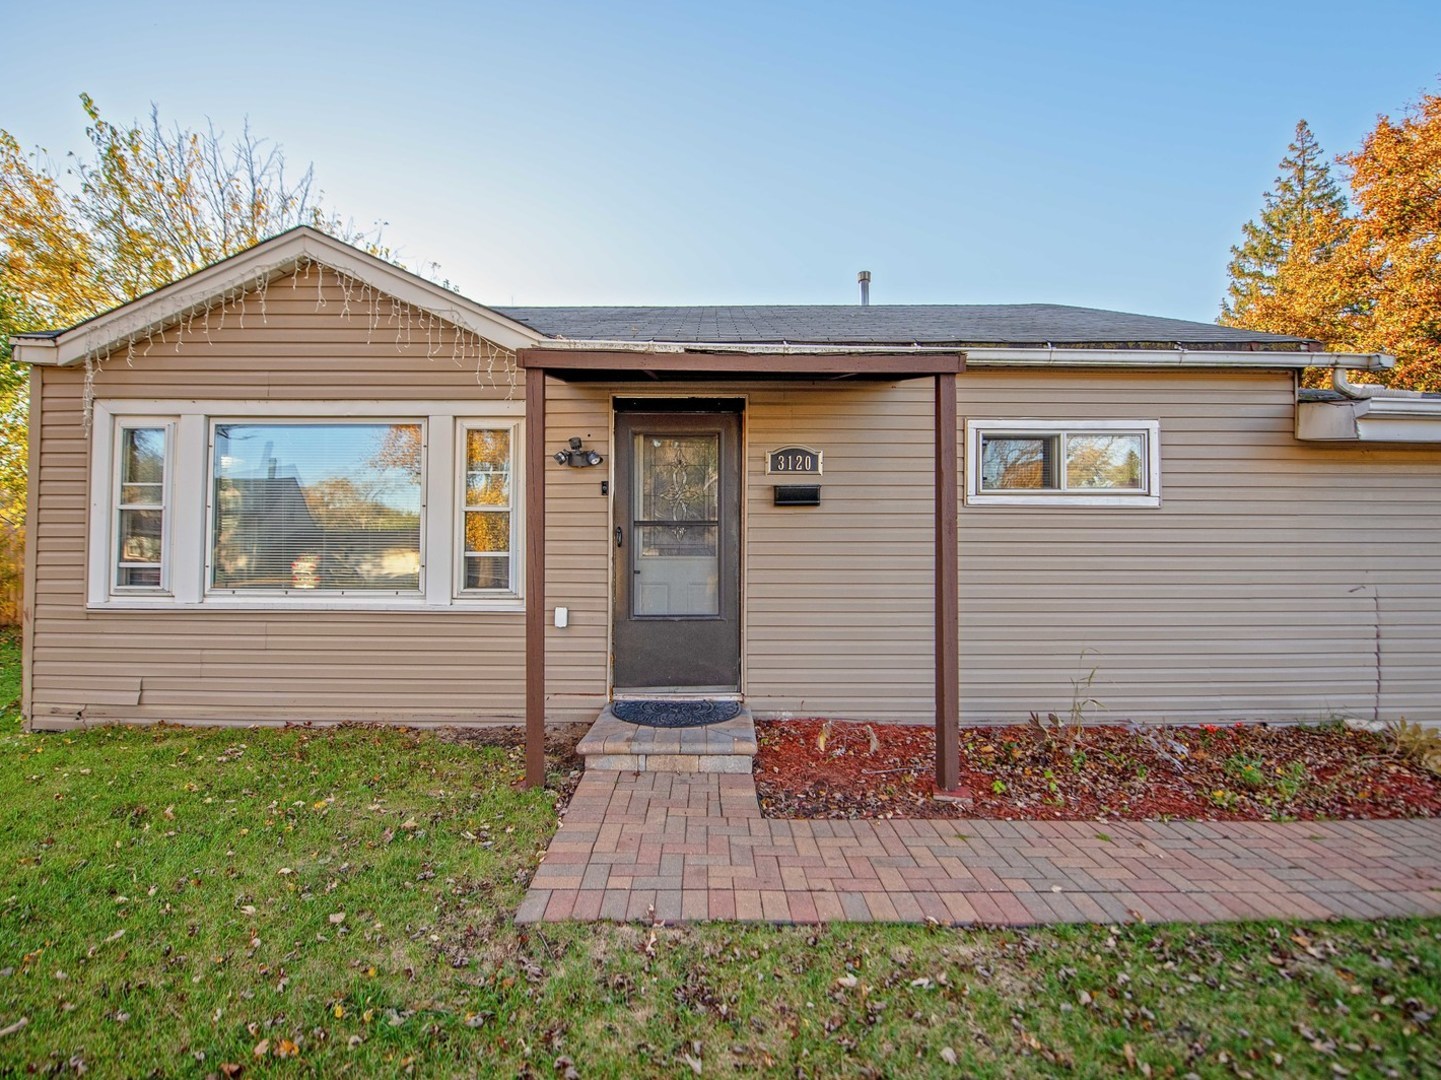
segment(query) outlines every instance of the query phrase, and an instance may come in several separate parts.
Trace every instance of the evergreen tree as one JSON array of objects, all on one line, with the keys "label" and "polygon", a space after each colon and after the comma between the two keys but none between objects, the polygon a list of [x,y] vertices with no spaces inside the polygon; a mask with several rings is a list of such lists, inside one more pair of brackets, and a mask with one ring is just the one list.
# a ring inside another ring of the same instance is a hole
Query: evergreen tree
[{"label": "evergreen tree", "polygon": [[1328,163],[1306,120],[1297,122],[1294,138],[1279,165],[1280,172],[1271,191],[1266,193],[1259,220],[1248,221],[1243,227],[1243,242],[1231,248],[1232,259],[1228,267],[1230,281],[1219,321],[1227,325],[1290,332],[1288,328],[1256,325],[1257,301],[1274,293],[1277,270],[1298,254],[1309,260],[1324,257],[1328,252],[1297,250],[1329,242],[1330,231],[1315,228],[1318,216],[1341,220],[1346,212],[1346,200],[1331,175]]},{"label": "evergreen tree", "polygon": [[[1382,115],[1359,150],[1339,156],[1339,163],[1349,174],[1349,207],[1336,190],[1309,130],[1302,124],[1259,221],[1245,225],[1245,242],[1233,250],[1230,291],[1220,320],[1226,324],[1317,339],[1333,350],[1388,353],[1398,361],[1384,381],[1395,387],[1441,393],[1441,165],[1441,94],[1428,94],[1396,121]],[[1322,369],[1309,369],[1305,385],[1324,385],[1329,375]]]}]

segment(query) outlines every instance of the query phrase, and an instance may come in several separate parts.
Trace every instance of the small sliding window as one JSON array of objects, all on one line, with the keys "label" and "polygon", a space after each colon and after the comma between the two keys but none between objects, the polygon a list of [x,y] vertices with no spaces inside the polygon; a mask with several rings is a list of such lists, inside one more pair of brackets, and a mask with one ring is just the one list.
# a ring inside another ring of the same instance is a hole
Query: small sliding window
[{"label": "small sliding window", "polygon": [[1160,493],[1159,454],[1159,426],[1157,421],[983,421],[968,421],[967,498],[968,505],[1018,505],[1144,507],[1158,506]]}]

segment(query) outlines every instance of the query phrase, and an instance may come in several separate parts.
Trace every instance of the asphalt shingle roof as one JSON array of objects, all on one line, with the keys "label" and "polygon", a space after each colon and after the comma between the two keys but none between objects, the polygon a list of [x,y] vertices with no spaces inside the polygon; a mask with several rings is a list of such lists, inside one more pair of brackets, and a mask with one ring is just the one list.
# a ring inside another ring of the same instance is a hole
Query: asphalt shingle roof
[{"label": "asphalt shingle roof", "polygon": [[1005,305],[771,305],[663,307],[499,307],[495,310],[549,337],[583,340],[694,343],[857,345],[1110,345],[1145,344],[1294,346],[1307,340],[1197,322],[1054,304],[1011,304]]}]

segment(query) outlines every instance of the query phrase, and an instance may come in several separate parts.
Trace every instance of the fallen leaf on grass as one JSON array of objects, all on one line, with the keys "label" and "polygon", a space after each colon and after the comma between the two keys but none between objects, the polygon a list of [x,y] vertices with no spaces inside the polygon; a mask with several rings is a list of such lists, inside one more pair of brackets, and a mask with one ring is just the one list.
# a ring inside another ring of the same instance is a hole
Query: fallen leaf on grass
[{"label": "fallen leaf on grass", "polygon": [[328,922],[332,925],[340,925],[345,921],[346,915],[343,911],[330,914],[328,917]]},{"label": "fallen leaf on grass", "polygon": [[263,1058],[269,1053],[270,1045],[270,1040],[267,1038],[259,1041],[253,1049],[252,1054],[257,1058]]},{"label": "fallen leaf on grass", "polygon": [[949,1065],[954,1066],[958,1064],[958,1056],[953,1048],[947,1046],[940,1049],[939,1053],[940,1057]]},{"label": "fallen leaf on grass", "polygon": [[0,1029],[0,1038],[1,1038],[17,1033],[22,1030],[28,1025],[29,1021],[28,1017],[22,1017],[20,1019]]},{"label": "fallen leaf on grass", "polygon": [[847,974],[837,979],[837,985],[847,988],[855,988],[859,982],[858,978],[853,974]]}]

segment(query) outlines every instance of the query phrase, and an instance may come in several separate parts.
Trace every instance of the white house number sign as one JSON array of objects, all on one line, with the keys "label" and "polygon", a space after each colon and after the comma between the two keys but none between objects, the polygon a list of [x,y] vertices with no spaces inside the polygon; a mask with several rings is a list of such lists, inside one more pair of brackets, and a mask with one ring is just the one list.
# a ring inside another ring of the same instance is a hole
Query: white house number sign
[{"label": "white house number sign", "polygon": [[822,475],[822,452],[811,448],[800,446],[790,446],[770,451],[767,457],[767,474],[801,475]]}]

